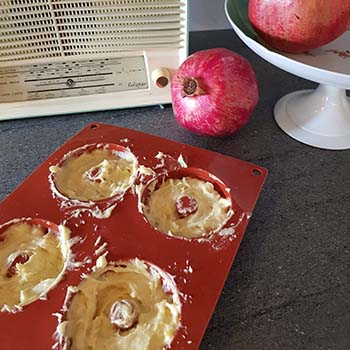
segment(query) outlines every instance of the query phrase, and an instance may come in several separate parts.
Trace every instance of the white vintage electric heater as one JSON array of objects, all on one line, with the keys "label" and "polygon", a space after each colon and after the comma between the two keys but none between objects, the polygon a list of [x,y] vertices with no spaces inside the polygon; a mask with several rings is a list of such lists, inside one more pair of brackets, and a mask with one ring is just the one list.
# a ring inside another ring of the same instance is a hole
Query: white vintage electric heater
[{"label": "white vintage electric heater", "polygon": [[167,103],[171,103],[170,88],[171,76],[188,54],[188,0],[0,0],[0,120],[27,117],[100,110]]}]

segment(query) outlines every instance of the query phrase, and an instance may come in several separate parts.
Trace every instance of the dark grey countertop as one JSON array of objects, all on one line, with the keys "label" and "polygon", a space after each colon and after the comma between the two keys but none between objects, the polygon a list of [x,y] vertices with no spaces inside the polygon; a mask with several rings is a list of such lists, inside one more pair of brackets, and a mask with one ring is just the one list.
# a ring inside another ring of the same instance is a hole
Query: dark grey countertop
[{"label": "dark grey countertop", "polygon": [[13,190],[56,149],[90,122],[102,122],[134,129],[218,152],[266,167],[270,173],[259,200],[215,311],[202,342],[201,349],[232,350],[262,350],[319,349],[346,350],[350,349],[350,171],[350,151],[325,151],[301,144],[284,134],[278,127],[273,118],[273,108],[279,98],[290,92],[316,86],[311,83],[282,71],[259,58],[244,45],[231,30],[192,33],[190,37],[190,52],[215,47],[224,47],[234,50],[247,58],[255,68],[260,87],[260,100],[249,123],[236,134],[225,138],[213,138],[197,136],[180,127],[173,116],[170,105],[161,110],[158,106],[90,113],[8,121],[0,121],[0,201]]}]

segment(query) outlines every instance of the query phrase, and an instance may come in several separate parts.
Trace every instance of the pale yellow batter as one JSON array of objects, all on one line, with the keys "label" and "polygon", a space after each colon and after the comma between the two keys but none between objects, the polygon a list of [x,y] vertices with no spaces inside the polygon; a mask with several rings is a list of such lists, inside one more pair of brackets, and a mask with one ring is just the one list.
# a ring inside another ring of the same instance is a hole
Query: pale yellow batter
[{"label": "pale yellow batter", "polygon": [[117,151],[109,149],[107,145],[103,148],[97,148],[90,152],[85,152],[78,156],[73,155],[69,157],[59,166],[50,167],[50,171],[54,173],[54,181],[58,191],[68,198],[83,201],[95,201],[109,198],[116,195],[123,195],[127,189],[131,187],[134,181],[137,170],[137,161],[135,156],[129,151]]},{"label": "pale yellow batter", "polygon": [[[158,269],[153,267],[149,268],[142,260],[134,259],[120,266],[111,264],[103,266],[91,274],[77,286],[68,310],[66,320],[58,326],[58,333],[61,338],[65,339],[66,349],[75,350],[161,350],[171,343],[179,326],[179,322],[181,306],[174,284],[171,293],[166,293],[163,288],[162,279]],[[167,278],[163,271],[163,278]]]},{"label": "pale yellow batter", "polygon": [[[196,178],[185,177],[181,179],[168,179],[156,190],[151,194],[147,204],[144,209],[144,213],[149,222],[160,231],[166,234],[190,238],[201,237],[218,230],[223,226],[232,215],[231,204],[230,198],[223,198],[215,189],[213,184]],[[196,203],[196,207],[190,215],[182,217],[177,210],[176,203],[182,196],[187,196]]]},{"label": "pale yellow batter", "polygon": [[40,298],[44,298],[49,290],[58,283],[64,274],[69,257],[70,252],[69,237],[69,230],[61,226],[60,231],[57,235],[37,225],[33,226],[28,223],[13,223],[1,234],[0,247],[0,307],[1,311],[14,311]]}]

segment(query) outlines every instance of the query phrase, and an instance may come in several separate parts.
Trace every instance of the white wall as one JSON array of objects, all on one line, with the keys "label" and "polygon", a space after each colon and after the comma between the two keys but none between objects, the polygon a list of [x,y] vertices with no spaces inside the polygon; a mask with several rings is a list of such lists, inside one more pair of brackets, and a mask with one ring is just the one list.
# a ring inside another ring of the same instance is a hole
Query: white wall
[{"label": "white wall", "polygon": [[225,14],[224,4],[225,0],[188,0],[189,4],[189,27],[190,31],[212,30],[219,29],[227,29],[231,28]]}]

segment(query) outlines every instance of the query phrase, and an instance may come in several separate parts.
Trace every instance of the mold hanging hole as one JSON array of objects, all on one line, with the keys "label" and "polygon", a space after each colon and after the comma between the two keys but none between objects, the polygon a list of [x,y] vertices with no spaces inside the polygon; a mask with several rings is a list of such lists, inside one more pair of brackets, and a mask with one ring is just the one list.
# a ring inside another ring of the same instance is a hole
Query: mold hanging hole
[{"label": "mold hanging hole", "polygon": [[253,169],[252,172],[253,175],[258,176],[262,175],[262,174],[261,170],[257,169]]}]

